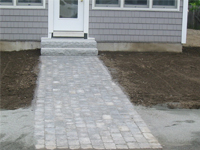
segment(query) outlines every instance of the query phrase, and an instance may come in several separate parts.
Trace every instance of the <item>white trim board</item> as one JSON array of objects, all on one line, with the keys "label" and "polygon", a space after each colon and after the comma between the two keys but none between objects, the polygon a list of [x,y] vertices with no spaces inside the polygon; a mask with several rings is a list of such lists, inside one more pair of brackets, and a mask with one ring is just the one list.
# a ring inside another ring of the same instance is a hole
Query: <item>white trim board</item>
[{"label": "white trim board", "polygon": [[54,22],[53,17],[54,15],[53,14],[54,10],[53,12],[53,0],[48,0],[48,38],[52,38],[53,28],[53,22],[54,24],[53,20]]},{"label": "white trim board", "polygon": [[87,33],[87,39],[89,36],[89,0],[82,1],[84,2],[84,31],[82,32]]},{"label": "white trim board", "polygon": [[136,11],[134,10],[139,11],[180,11],[180,0],[177,0],[177,7],[175,8],[170,8],[166,7],[166,8],[157,7],[153,8],[152,5],[152,0],[150,0],[149,5],[150,6],[146,8],[140,7],[123,7],[124,3],[124,2],[125,1],[121,0],[120,5],[120,7],[101,7],[95,6],[95,0],[92,0],[92,9],[97,10],[121,10],[134,11],[132,10]]},{"label": "white trim board", "polygon": [[42,5],[17,5],[17,4],[16,0],[14,0],[12,5],[0,5],[0,8],[4,8],[15,9],[45,9],[46,5],[46,0],[43,0]]},{"label": "white trim board", "polygon": [[187,28],[188,14],[188,0],[184,0],[183,3],[183,10],[182,25],[182,32],[181,43],[184,44],[186,43],[187,33]]},{"label": "white trim board", "polygon": [[84,33],[82,32],[67,32],[63,31],[65,32],[58,31],[54,31],[53,33],[53,37],[84,37]]}]

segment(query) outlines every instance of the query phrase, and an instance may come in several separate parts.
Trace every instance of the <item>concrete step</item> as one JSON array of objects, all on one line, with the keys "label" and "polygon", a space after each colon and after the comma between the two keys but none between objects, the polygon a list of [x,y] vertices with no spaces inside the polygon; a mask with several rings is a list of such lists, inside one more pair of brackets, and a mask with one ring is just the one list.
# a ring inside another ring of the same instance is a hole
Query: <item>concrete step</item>
[{"label": "concrete step", "polygon": [[41,55],[44,56],[93,56],[98,55],[98,51],[97,48],[41,48]]},{"label": "concrete step", "polygon": [[93,39],[87,39],[71,38],[50,38],[52,39],[48,38],[41,38],[41,48],[96,48],[97,46],[97,44],[95,40]]}]

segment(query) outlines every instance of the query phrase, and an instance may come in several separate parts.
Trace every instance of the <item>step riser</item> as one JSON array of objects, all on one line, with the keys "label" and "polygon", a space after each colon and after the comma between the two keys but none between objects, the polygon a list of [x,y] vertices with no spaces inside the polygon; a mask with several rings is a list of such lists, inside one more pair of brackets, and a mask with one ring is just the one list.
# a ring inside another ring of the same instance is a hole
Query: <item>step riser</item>
[{"label": "step riser", "polygon": [[97,45],[96,41],[93,39],[89,39],[71,38],[50,38],[52,39],[46,38],[41,38],[41,55],[46,56],[93,56],[98,54]]},{"label": "step riser", "polygon": [[42,38],[41,41],[41,48],[96,48],[97,46],[97,44],[95,40],[91,39],[79,39],[57,38],[50,39],[46,38]]},{"label": "step riser", "polygon": [[63,42],[57,41],[59,42],[55,41],[57,42],[51,41],[53,42],[41,42],[41,48],[96,48],[97,46],[96,42]]},{"label": "step riser", "polygon": [[97,48],[42,48],[41,51],[41,55],[44,56],[94,56],[98,55],[98,51]]}]

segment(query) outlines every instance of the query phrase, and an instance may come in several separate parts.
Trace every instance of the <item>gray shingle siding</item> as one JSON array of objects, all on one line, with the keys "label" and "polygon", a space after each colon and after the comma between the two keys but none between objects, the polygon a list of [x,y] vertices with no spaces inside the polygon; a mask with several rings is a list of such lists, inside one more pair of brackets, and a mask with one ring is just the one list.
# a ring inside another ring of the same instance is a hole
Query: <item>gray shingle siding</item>
[{"label": "gray shingle siding", "polygon": [[[92,10],[92,5],[90,1],[89,26],[89,36],[95,38],[99,42],[170,42],[179,43],[181,42],[182,26],[182,20],[183,0],[181,0],[180,8],[180,12],[148,11],[108,10]],[[8,9],[0,8],[0,40],[23,40],[40,41],[41,37],[47,37],[48,31],[48,7],[47,0],[45,9]]]},{"label": "gray shingle siding", "polygon": [[152,11],[141,11],[119,10],[93,10],[91,2],[90,1],[89,31],[90,37],[94,37],[99,42],[170,42],[179,43],[181,42],[182,26],[182,19],[183,1],[181,0],[180,7],[180,11],[176,12]]},{"label": "gray shingle siding", "polygon": [[0,13],[0,40],[18,40],[22,41],[24,40],[29,41],[27,40],[34,41],[40,41],[41,37],[47,37],[48,29],[48,6],[46,5],[45,9],[9,9],[1,8]]}]

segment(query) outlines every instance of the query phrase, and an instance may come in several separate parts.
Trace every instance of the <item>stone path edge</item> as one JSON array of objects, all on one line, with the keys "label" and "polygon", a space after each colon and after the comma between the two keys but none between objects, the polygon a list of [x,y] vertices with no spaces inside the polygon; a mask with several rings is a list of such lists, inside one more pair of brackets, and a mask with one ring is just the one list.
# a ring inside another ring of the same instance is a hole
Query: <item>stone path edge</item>
[{"label": "stone path edge", "polygon": [[[138,148],[140,149],[136,148],[138,149],[127,149],[130,150],[164,150],[161,148],[142,148],[144,149]],[[68,149],[70,148],[66,149],[59,149],[57,148],[52,150],[103,150],[101,149]],[[126,150],[124,149],[108,149],[111,150]],[[36,149],[39,150],[50,150],[48,149]]]}]

